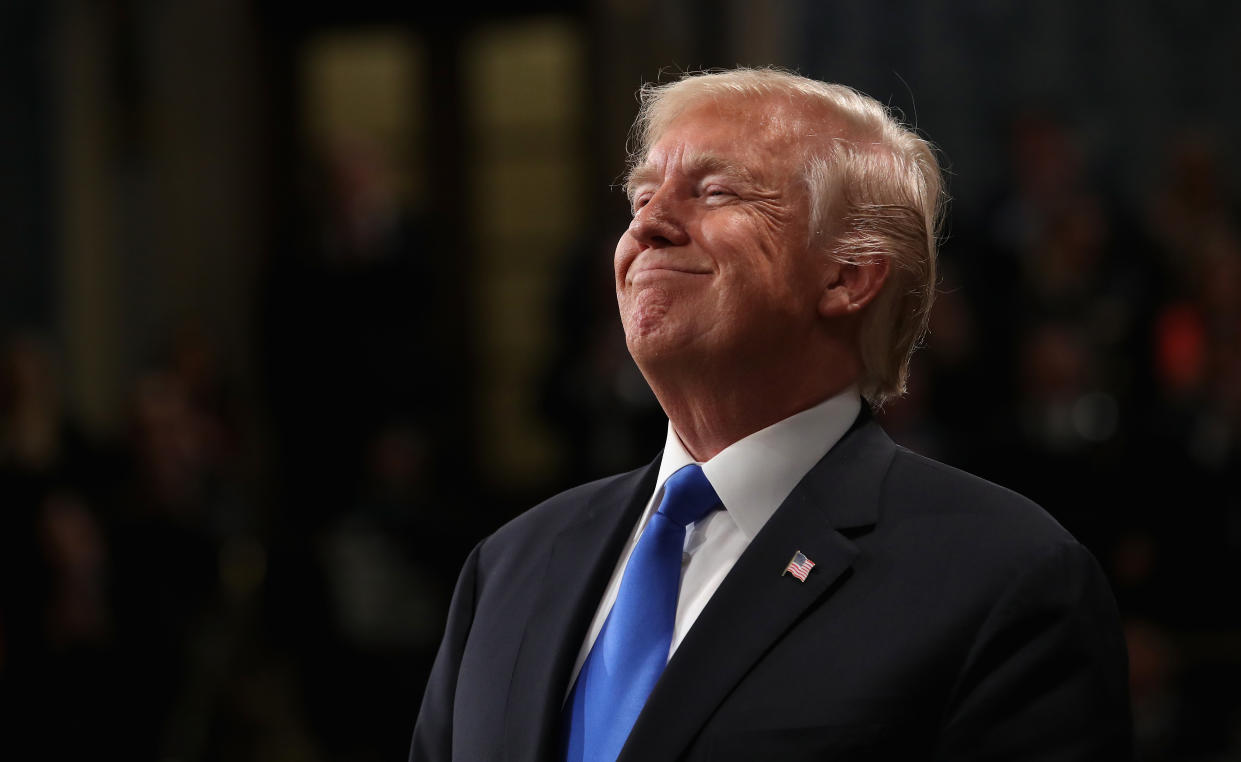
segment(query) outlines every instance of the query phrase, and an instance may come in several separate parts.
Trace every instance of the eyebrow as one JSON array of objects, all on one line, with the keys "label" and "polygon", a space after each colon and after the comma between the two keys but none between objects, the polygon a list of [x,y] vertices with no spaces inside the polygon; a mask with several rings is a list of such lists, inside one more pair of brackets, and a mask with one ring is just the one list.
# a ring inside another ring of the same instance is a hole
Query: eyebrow
[{"label": "eyebrow", "polygon": [[[757,184],[753,173],[742,165],[710,153],[693,153],[682,159],[688,174],[698,176],[718,174],[750,184]],[[628,175],[625,182],[625,190],[628,197],[632,200],[636,187],[648,183],[657,183],[662,173],[659,169],[648,162],[634,168]]]},{"label": "eyebrow", "polygon": [[632,169],[628,174],[625,180],[624,188],[628,197],[632,201],[637,186],[644,184],[657,182],[658,178],[661,173],[652,165],[647,162]]}]

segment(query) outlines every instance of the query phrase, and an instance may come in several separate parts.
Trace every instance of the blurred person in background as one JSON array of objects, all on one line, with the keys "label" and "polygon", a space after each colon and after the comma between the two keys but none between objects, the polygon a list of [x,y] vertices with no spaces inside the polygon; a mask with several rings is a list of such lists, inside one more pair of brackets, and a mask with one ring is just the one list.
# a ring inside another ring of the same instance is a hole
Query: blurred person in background
[{"label": "blurred person in background", "polygon": [[117,749],[122,742],[121,710],[109,697],[120,671],[115,667],[117,620],[112,594],[112,550],[100,506],[106,471],[99,454],[63,409],[60,380],[53,352],[42,339],[26,331],[15,331],[6,338],[0,357],[0,711],[7,741],[13,744],[35,743],[48,758],[87,753],[91,749]]},{"label": "blurred person in background", "polygon": [[871,411],[904,391],[911,353],[924,332],[935,287],[936,228],[941,201],[940,169],[929,146],[875,101],[854,91],[769,69],[702,74],[643,90],[628,187],[634,217],[615,249],[615,283],[627,346],[669,419],[665,450],[642,469],[570,490],[547,501],[479,543],[466,561],[415,729],[410,760],[573,760],[750,759],[800,755],[844,760],[866,758],[1125,759],[1131,746],[1125,651],[1113,597],[1095,559],[1041,508],[1013,493],[895,446]]},{"label": "blurred person in background", "polygon": [[467,542],[454,540],[459,511],[443,510],[435,480],[456,478],[464,459],[440,456],[449,448],[430,446],[438,417],[452,413],[441,387],[457,377],[438,360],[434,300],[437,289],[435,256],[419,213],[397,191],[388,156],[375,143],[361,138],[326,142],[318,147],[301,206],[307,225],[270,260],[262,295],[262,365],[273,435],[273,468],[277,477],[265,616],[298,681],[298,691],[317,739],[331,758],[384,759],[408,737],[387,734],[409,710],[392,701],[356,698],[395,674],[420,683],[430,670],[450,589],[437,570],[455,567]]}]

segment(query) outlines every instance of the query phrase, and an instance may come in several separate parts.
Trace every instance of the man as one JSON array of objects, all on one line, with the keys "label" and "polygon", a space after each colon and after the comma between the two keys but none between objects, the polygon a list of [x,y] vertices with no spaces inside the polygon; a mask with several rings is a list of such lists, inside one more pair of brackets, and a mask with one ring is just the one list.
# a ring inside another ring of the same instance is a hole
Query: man
[{"label": "man", "polygon": [[934,288],[936,222],[941,191],[938,165],[926,142],[894,121],[879,103],[852,90],[768,69],[697,75],[643,91],[628,186],[634,217],[615,250],[616,291],[629,349],[670,419],[665,451],[646,468],[572,489],[539,505],[480,543],[467,560],[414,733],[411,760],[1119,759],[1129,754],[1125,653],[1112,597],[1094,559],[1040,508],[1017,495],[894,446],[868,410],[903,391],[912,348],[924,332]]}]

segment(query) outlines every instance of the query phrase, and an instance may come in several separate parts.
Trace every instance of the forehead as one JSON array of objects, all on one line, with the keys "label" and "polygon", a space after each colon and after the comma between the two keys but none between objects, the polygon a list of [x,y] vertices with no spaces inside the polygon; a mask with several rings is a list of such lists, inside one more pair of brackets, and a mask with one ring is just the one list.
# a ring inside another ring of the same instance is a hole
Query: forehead
[{"label": "forehead", "polygon": [[821,140],[836,134],[827,118],[812,118],[805,107],[781,97],[700,100],[690,105],[667,120],[652,138],[647,153],[630,174],[630,183],[663,175],[671,167],[686,172],[710,172],[728,170],[754,181],[771,184],[799,175],[809,152],[821,145]]}]

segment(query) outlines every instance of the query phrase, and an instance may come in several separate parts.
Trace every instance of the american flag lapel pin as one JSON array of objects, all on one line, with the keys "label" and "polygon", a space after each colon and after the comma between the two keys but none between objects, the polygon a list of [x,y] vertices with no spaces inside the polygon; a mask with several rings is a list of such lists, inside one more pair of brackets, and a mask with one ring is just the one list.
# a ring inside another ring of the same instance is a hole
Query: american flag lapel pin
[{"label": "american flag lapel pin", "polygon": [[807,576],[815,564],[798,549],[785,569],[781,576],[790,573],[800,581],[805,582]]}]

